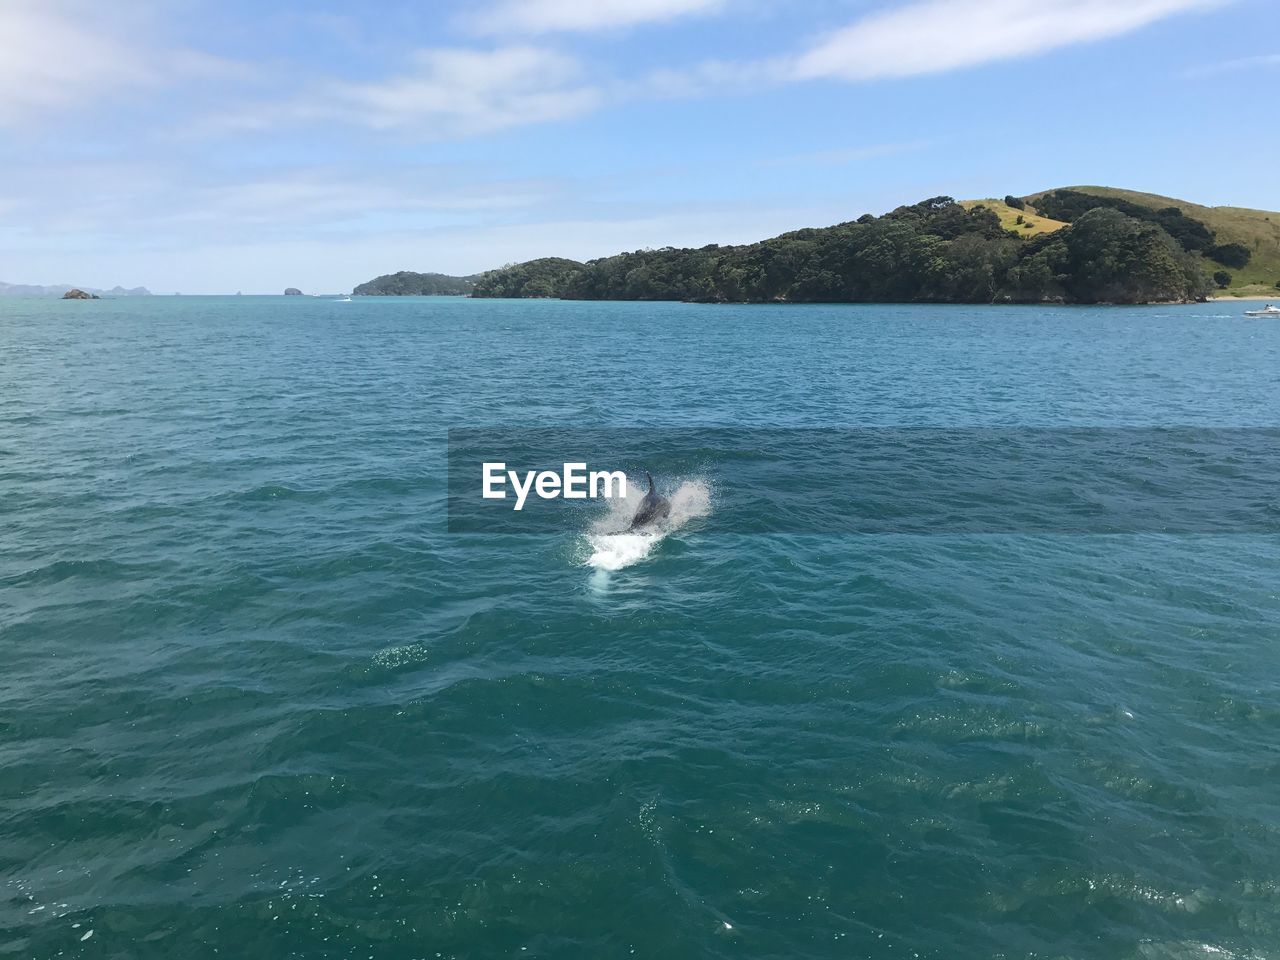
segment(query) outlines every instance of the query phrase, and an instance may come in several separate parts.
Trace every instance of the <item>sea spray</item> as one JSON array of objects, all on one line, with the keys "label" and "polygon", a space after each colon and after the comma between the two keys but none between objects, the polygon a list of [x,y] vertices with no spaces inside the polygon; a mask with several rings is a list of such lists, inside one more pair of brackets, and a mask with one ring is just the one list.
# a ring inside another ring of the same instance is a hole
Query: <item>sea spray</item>
[{"label": "sea spray", "polygon": [[628,483],[628,497],[609,500],[606,513],[592,524],[586,539],[591,552],[584,565],[609,572],[620,570],[646,559],[658,543],[690,522],[709,514],[711,509],[711,491],[707,483],[700,479],[682,481],[670,497],[671,509],[669,516],[641,531],[626,531],[643,496],[642,484]]}]

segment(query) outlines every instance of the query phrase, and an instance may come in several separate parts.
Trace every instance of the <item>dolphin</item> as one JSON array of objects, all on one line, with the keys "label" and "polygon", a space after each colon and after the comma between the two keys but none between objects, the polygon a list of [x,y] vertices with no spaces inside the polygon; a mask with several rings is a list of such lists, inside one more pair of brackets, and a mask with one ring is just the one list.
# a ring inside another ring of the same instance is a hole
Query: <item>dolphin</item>
[{"label": "dolphin", "polygon": [[670,513],[670,503],[668,499],[659,495],[656,491],[652,476],[646,471],[649,487],[627,531],[632,532],[667,518]]}]

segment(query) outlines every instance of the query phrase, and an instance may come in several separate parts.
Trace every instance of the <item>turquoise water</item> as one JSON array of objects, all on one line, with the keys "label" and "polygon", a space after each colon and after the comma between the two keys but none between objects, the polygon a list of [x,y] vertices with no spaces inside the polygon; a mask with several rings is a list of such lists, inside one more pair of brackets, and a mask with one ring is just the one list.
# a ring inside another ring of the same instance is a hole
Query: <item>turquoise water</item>
[{"label": "turquoise water", "polygon": [[573,957],[878,958],[1275,956],[1280,950],[1280,541],[1274,536],[888,536],[715,533],[716,485],[703,515],[618,570],[593,569],[583,530],[534,537],[450,535],[445,529],[445,434],[453,426],[1261,426],[1280,424],[1280,325],[1242,321],[1238,305],[1111,309],[832,306],[791,308],[405,299],[160,298],[79,303],[0,300],[0,957]]}]

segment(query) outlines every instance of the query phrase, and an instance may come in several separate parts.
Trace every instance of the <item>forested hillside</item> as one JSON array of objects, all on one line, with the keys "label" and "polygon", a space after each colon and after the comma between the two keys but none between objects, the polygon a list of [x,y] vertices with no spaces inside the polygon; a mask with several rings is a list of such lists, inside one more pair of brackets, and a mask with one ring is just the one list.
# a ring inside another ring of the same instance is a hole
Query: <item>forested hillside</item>
[{"label": "forested hillside", "polygon": [[471,294],[474,284],[474,277],[458,277],[435,273],[418,273],[407,271],[401,271],[396,273],[380,276],[355,288],[352,294],[363,296],[454,296]]},{"label": "forested hillside", "polygon": [[[1024,238],[1005,228],[997,214],[980,203],[969,210],[949,197],[937,197],[876,217],[868,215],[833,227],[804,229],[746,246],[644,250],[591,261],[579,267],[541,276],[537,295],[576,299],[680,300],[719,302],[1142,302],[1187,300],[1205,296],[1212,288],[1201,256],[1180,244],[1161,223],[1102,205],[1077,216],[1069,226]],[[482,275],[473,296],[518,296],[519,285],[507,282],[528,272],[530,264],[519,264]]]},{"label": "forested hillside", "polygon": [[1280,290],[1280,214],[1241,208],[1205,207],[1154,195],[1097,187],[1072,187],[1022,197],[958,202],[946,195],[828,227],[802,229],[750,245],[638,250],[585,262],[547,256],[464,278],[403,272],[382,277],[356,288],[357,295],[466,294],[479,298],[554,298],[596,300],[683,300],[707,302],[790,302],[1137,303],[1194,300],[1213,294],[1258,295]]},{"label": "forested hillside", "polygon": [[1169,197],[1108,187],[1078,186],[1030,196],[1026,200],[1035,205],[1051,194],[1085,194],[1097,202],[1119,202],[1127,208],[1136,207],[1158,212],[1172,208],[1206,226],[1214,237],[1213,249],[1207,250],[1206,270],[1212,274],[1228,273],[1229,283],[1214,292],[1220,295],[1260,296],[1280,294],[1280,213],[1264,210],[1225,206],[1211,207]]},{"label": "forested hillside", "polygon": [[548,257],[511,265],[482,274],[478,277],[472,295],[476,297],[503,298],[553,298],[561,296],[567,284],[581,272],[585,265],[577,261],[560,258]]}]

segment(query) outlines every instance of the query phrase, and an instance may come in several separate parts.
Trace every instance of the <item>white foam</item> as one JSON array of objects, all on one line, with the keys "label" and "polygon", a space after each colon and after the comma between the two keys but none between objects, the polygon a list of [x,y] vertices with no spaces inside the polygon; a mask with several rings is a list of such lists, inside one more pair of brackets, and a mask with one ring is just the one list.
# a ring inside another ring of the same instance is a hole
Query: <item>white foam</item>
[{"label": "white foam", "polygon": [[670,498],[671,510],[667,518],[649,526],[642,532],[612,532],[626,529],[639,506],[647,488],[628,479],[628,498],[608,500],[608,513],[593,523],[585,538],[592,552],[584,564],[597,570],[614,571],[623,569],[646,559],[661,541],[693,520],[710,514],[711,494],[708,485],[700,479],[682,481]]}]

